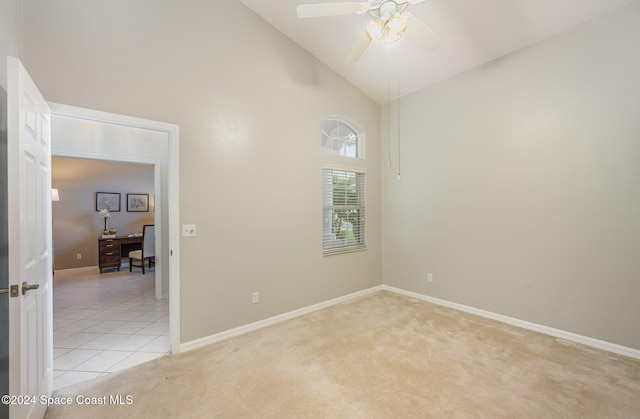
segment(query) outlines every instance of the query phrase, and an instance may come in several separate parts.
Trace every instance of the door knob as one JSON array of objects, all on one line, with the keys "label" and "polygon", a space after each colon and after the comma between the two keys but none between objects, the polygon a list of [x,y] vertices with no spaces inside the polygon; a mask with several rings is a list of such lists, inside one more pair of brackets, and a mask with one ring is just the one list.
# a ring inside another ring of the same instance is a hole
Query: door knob
[{"label": "door knob", "polygon": [[34,290],[39,288],[39,284],[31,285],[29,285],[25,280],[22,284],[22,294],[24,295],[30,290]]}]

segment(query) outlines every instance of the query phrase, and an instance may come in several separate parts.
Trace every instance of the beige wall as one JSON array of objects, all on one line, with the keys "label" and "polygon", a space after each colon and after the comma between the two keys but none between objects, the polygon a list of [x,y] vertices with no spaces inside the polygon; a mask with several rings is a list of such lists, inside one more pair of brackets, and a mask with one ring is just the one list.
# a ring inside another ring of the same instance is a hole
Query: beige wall
[{"label": "beige wall", "polygon": [[[154,223],[153,205],[154,201],[154,167],[150,165],[56,157],[52,161],[52,187],[59,189],[60,201],[53,203],[53,235],[55,270],[94,266],[98,266],[98,248],[97,239],[100,235],[104,225],[103,219],[95,208],[95,192],[116,192],[121,194],[121,212],[111,212],[112,217],[108,221],[108,226],[117,228],[117,235],[128,235],[134,233],[142,233],[142,225]],[[126,193],[144,193],[150,196],[150,212],[127,212]],[[77,254],[82,254],[81,259],[77,259]]]},{"label": "beige wall", "polygon": [[[379,144],[379,107],[236,1],[115,1],[101,4],[64,1],[25,0],[25,64],[47,100],[179,124],[180,128],[181,223],[197,223],[198,237],[182,239],[181,338],[184,342],[381,283],[381,245],[384,236],[384,283],[409,290],[639,349],[637,326],[640,265],[636,260],[640,248],[639,143],[639,9],[631,7],[402,99],[402,182],[396,182],[394,170],[385,169],[387,144]],[[336,114],[347,116],[366,128],[368,141],[369,251],[322,258],[321,254],[319,119]],[[380,231],[380,183],[384,191],[384,235]],[[261,304],[251,305],[251,291],[261,291]],[[426,273],[434,273],[434,283],[426,284]]]},{"label": "beige wall", "polygon": [[[394,172],[385,170],[383,177],[384,257],[384,283],[434,297],[639,349],[640,280],[640,7],[628,8],[404,98],[402,102],[402,182],[396,182]],[[425,281],[429,271],[435,276],[432,284]]]},{"label": "beige wall", "polygon": [[6,90],[7,86],[6,82],[7,70],[6,56],[13,56],[22,59],[22,0],[2,0],[0,3],[0,85]]},{"label": "beige wall", "polygon": [[[197,237],[181,239],[181,342],[186,342],[258,320],[381,284],[379,132],[379,106],[236,1],[124,1],[96,2],[25,0],[25,66],[48,101],[179,124],[180,130],[180,223],[197,224]],[[366,130],[368,145],[368,251],[323,258],[321,247],[321,163],[319,121],[327,115],[342,115],[354,120]],[[260,304],[251,304],[251,292],[260,291]]]}]

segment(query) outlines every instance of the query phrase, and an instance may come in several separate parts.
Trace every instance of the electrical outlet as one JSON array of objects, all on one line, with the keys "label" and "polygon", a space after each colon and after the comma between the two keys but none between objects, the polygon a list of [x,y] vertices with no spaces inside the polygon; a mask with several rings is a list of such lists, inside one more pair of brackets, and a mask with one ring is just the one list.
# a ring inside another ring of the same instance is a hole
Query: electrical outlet
[{"label": "electrical outlet", "polygon": [[185,237],[192,237],[196,236],[196,225],[194,224],[183,224],[182,232],[182,236]]},{"label": "electrical outlet", "polygon": [[428,273],[427,277],[427,281],[429,282],[433,282],[433,277],[432,273]]},{"label": "electrical outlet", "polygon": [[80,253],[79,252],[76,256],[77,260],[81,260],[82,258],[82,254]]},{"label": "electrical outlet", "polygon": [[259,292],[255,291],[257,292],[253,292],[252,296],[252,300],[253,304],[255,304],[259,303]]}]

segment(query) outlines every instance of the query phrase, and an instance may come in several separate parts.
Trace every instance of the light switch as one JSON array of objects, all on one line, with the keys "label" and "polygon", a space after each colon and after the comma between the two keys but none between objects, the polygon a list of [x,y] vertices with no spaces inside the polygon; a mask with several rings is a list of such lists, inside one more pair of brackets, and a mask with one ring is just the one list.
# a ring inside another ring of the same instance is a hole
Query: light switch
[{"label": "light switch", "polygon": [[183,224],[182,235],[184,237],[191,237],[196,236],[196,225],[194,224]]}]

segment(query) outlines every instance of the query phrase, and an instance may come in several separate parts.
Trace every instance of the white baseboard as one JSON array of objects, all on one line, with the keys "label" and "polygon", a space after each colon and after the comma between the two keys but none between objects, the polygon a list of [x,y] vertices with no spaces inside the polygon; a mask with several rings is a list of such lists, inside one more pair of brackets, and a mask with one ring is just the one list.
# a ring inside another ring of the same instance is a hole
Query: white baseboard
[{"label": "white baseboard", "polygon": [[232,329],[180,344],[180,352],[184,352],[192,350],[237,336],[278,323],[291,319],[328,307],[382,290],[384,286],[380,285],[330,300],[295,310],[252,323]]},{"label": "white baseboard", "polygon": [[510,317],[444,300],[386,285],[381,285],[333,299],[262,320],[232,329],[180,344],[180,352],[190,351],[207,345],[221,341],[281,322],[328,307],[382,290],[392,292],[453,309],[498,321],[507,324],[559,338],[576,343],[640,360],[640,350],[635,349],[573,333]]},{"label": "white baseboard", "polygon": [[55,273],[80,273],[85,272],[98,273],[99,271],[99,267],[97,266],[90,266],[86,267],[73,268],[63,269],[58,269],[54,270],[54,275],[55,277]]},{"label": "white baseboard", "polygon": [[580,344],[614,353],[636,359],[640,359],[640,350],[635,349],[569,332],[514,318],[471,307],[447,301],[389,286],[383,285],[380,289],[411,297],[435,304],[455,309],[464,312],[476,315],[526,329],[563,339]]}]

